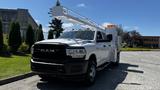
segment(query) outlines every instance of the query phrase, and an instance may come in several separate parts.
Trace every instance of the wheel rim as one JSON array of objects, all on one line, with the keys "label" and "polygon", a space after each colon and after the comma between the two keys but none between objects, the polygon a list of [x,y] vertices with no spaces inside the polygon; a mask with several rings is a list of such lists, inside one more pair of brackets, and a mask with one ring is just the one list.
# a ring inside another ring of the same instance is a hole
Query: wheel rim
[{"label": "wheel rim", "polygon": [[93,82],[96,75],[96,70],[94,65],[93,64],[90,68],[90,73],[89,74],[91,82],[92,80]]}]

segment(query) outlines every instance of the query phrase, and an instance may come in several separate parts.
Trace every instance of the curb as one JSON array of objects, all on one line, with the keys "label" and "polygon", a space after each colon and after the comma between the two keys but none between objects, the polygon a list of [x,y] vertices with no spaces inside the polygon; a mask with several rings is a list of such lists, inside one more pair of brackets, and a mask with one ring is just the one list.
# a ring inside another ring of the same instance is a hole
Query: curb
[{"label": "curb", "polygon": [[23,79],[36,75],[35,73],[31,72],[29,72],[29,73],[21,75],[20,75],[6,79],[0,80],[0,85],[8,84],[9,83]]}]

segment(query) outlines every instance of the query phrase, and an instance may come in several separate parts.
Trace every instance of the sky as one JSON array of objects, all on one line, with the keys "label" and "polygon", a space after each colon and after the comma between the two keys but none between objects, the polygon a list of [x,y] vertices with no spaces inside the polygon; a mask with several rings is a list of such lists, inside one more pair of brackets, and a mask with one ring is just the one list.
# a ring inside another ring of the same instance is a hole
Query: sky
[{"label": "sky", "polygon": [[[66,7],[92,20],[101,25],[104,25],[109,23],[120,24],[124,27],[122,28],[127,31],[136,30],[142,34],[142,35],[153,36],[160,36],[160,0],[60,0],[61,4]],[[23,8],[28,9],[30,13],[33,17],[37,23],[42,24],[45,32],[49,31],[48,30],[48,23],[51,19],[48,14],[49,10],[49,8],[51,8],[55,5],[56,1],[57,0],[0,0],[0,8],[8,8],[12,9]],[[66,28],[71,28],[69,27],[74,26],[70,23],[65,23],[63,26]]]}]

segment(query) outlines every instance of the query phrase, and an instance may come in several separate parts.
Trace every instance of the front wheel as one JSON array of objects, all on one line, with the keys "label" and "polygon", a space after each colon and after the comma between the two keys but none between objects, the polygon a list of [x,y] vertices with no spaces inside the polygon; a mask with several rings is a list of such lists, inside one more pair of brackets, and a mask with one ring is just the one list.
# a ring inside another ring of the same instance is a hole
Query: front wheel
[{"label": "front wheel", "polygon": [[95,82],[96,72],[96,65],[94,61],[90,61],[89,63],[87,72],[85,81],[87,85],[91,85]]}]

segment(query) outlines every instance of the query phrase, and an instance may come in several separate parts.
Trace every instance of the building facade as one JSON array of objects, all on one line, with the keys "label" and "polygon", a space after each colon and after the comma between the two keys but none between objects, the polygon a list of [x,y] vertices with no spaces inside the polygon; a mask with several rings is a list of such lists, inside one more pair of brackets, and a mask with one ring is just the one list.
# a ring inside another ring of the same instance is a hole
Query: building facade
[{"label": "building facade", "polygon": [[35,31],[38,27],[37,23],[35,21],[32,17],[28,10],[26,9],[0,9],[0,18],[2,21],[3,29],[3,33],[8,34],[10,31],[10,24],[13,22],[19,22],[20,26],[21,35],[23,40],[25,39],[26,35],[27,28],[29,24],[32,25],[32,26]]},{"label": "building facade", "polygon": [[141,36],[141,40],[143,41],[143,45],[144,47],[153,48],[160,48],[160,36]]}]

